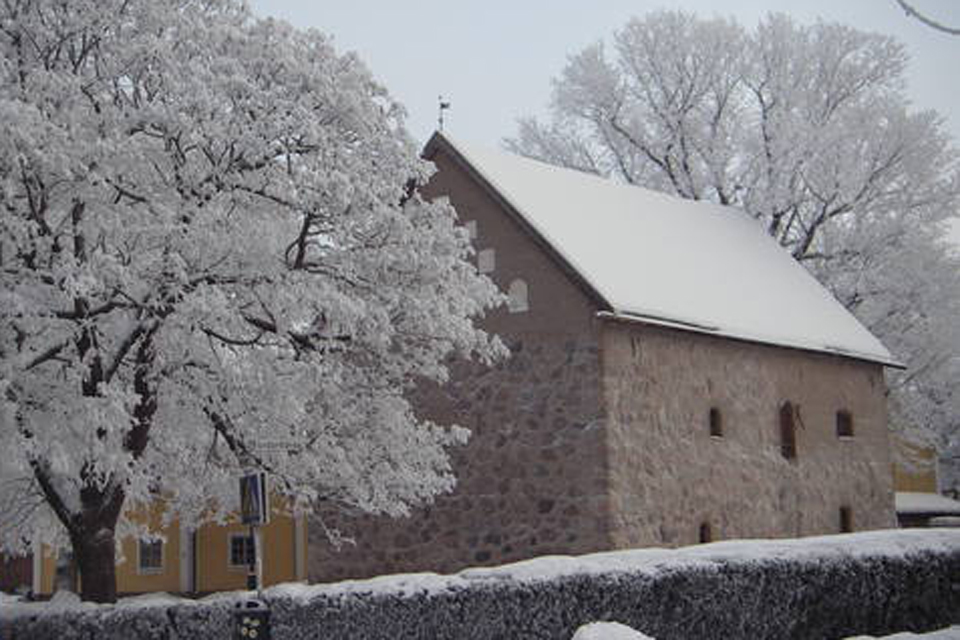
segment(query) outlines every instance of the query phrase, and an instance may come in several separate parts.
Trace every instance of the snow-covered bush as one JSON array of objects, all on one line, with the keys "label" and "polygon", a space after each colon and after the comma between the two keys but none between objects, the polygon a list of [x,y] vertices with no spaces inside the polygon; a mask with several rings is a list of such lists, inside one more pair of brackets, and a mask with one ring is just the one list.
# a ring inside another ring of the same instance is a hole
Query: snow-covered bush
[{"label": "snow-covered bush", "polygon": [[[295,640],[310,638],[384,640],[411,638],[463,640],[530,638],[569,640],[580,626],[597,621],[616,621],[659,640],[713,638],[761,640],[765,638],[836,638],[865,634],[880,636],[900,631],[923,631],[960,623],[960,531],[943,529],[879,532],[785,541],[734,541],[673,550],[654,549],[603,553],[579,557],[545,557],[500,567],[467,570],[455,575],[412,574],[318,586],[280,585],[263,594],[272,611],[274,637]],[[126,606],[92,606],[46,615],[26,605],[0,617],[0,633],[5,640],[67,640],[92,637],[114,640],[137,638],[230,638],[232,629],[231,610],[238,595],[196,603]]]}]

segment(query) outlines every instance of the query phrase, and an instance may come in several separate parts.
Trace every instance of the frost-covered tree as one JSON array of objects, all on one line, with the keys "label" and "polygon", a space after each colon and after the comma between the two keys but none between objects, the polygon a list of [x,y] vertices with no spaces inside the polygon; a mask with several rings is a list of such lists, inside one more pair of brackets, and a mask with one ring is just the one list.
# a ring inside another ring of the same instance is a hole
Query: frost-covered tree
[{"label": "frost-covered tree", "polygon": [[73,546],[86,600],[115,600],[114,560],[116,536],[138,531],[124,513],[161,495],[186,526],[223,515],[236,504],[237,478],[243,469],[264,469],[295,510],[329,500],[370,512],[397,515],[453,486],[446,449],[466,439],[462,428],[437,426],[414,415],[404,393],[419,379],[444,380],[446,357],[457,354],[488,360],[499,356],[503,347],[473,326],[473,319],[498,302],[500,294],[468,264],[469,243],[448,204],[422,201],[416,190],[430,174],[402,127],[403,113],[353,55],[337,55],[325,37],[274,21],[253,19],[239,0],[15,0],[0,4],[0,546],[9,551],[24,550],[32,537]]},{"label": "frost-covered tree", "polygon": [[507,142],[510,148],[532,157],[680,195],[742,207],[814,274],[905,362],[907,370],[890,374],[893,424],[913,435],[932,435],[942,446],[957,438],[960,421],[960,275],[960,257],[945,244],[945,221],[958,212],[960,173],[957,156],[936,112],[911,110],[904,93],[905,50],[891,38],[821,21],[805,27],[782,15],[771,15],[749,31],[729,20],[700,18],[681,12],[662,11],[632,20],[613,37],[612,54],[600,43],[573,55],[554,85],[551,122],[522,119],[516,138]]}]

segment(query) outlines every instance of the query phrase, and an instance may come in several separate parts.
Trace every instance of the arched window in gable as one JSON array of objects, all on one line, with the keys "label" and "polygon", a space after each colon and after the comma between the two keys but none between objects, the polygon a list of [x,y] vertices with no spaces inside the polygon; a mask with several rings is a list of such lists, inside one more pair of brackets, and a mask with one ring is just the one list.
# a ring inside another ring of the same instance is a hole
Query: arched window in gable
[{"label": "arched window in gable", "polygon": [[528,295],[528,287],[525,281],[521,279],[515,279],[509,284],[508,291],[508,310],[513,313],[525,312],[529,310]]}]

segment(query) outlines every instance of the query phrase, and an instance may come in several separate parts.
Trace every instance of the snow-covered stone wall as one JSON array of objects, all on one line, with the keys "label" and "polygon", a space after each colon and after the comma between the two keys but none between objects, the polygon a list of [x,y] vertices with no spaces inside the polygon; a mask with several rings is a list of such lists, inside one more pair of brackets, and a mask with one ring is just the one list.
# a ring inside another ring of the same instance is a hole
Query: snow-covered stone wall
[{"label": "snow-covered stone wall", "polygon": [[[581,625],[594,621],[616,621],[659,640],[823,638],[929,630],[960,622],[960,530],[909,530],[779,541],[735,541],[671,550],[650,549],[567,557],[546,557],[494,568],[467,570],[454,575],[410,574],[316,586],[280,585],[264,592],[273,615],[273,637],[292,640],[313,638],[387,640],[402,638],[446,639],[543,638],[569,640]],[[48,611],[37,605],[4,605],[0,614],[0,636],[5,640],[40,640],[164,638],[232,638],[231,610],[240,595],[219,595],[202,602],[138,601],[133,604]]]}]

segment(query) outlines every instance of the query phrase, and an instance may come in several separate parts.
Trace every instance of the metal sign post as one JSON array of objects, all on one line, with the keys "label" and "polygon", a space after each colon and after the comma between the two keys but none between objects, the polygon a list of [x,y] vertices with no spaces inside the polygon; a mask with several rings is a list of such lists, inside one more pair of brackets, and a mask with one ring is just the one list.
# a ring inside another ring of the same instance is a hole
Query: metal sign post
[{"label": "metal sign post", "polygon": [[269,499],[266,473],[261,472],[246,473],[240,480],[240,509],[241,523],[249,526],[250,538],[253,548],[253,555],[248,566],[247,589],[257,591],[257,599],[251,600],[236,605],[234,612],[235,619],[234,623],[235,637],[242,640],[271,640],[271,610],[262,600],[263,574],[262,536],[259,528],[269,522]]},{"label": "metal sign post", "polygon": [[251,590],[255,589],[260,593],[263,583],[262,577],[263,573],[262,547],[259,527],[269,522],[269,510],[268,491],[266,474],[261,472],[244,475],[240,480],[241,516],[241,523],[249,525],[250,535],[254,553],[248,568],[247,588]]}]

